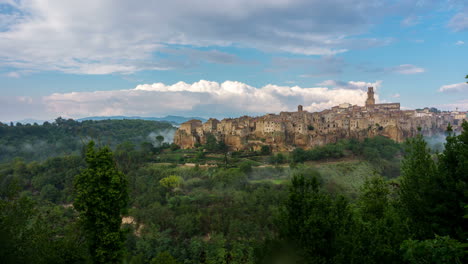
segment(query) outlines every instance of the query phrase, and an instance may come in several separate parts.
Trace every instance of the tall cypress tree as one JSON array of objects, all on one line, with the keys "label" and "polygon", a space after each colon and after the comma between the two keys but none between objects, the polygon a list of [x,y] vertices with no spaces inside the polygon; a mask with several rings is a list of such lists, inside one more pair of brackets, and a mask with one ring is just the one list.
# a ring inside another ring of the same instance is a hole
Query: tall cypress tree
[{"label": "tall cypress tree", "polygon": [[121,216],[125,213],[128,201],[127,180],[124,174],[117,169],[110,149],[106,147],[95,149],[94,142],[91,141],[87,146],[86,156],[87,168],[80,173],[75,179],[76,197],[74,202],[74,206],[80,213],[80,217],[88,239],[91,257],[95,263],[117,263],[121,262],[124,245],[124,234],[121,228]]}]

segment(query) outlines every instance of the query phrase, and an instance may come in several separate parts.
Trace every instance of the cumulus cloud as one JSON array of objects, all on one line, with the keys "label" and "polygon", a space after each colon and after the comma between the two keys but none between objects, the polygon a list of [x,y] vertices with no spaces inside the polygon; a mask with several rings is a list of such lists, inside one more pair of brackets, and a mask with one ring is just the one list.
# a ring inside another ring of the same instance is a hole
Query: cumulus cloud
[{"label": "cumulus cloud", "polygon": [[[186,1],[182,0],[164,1],[137,0],[133,1],[91,0],[19,0],[1,2],[3,6],[7,6],[8,12],[0,12],[0,66],[39,71],[60,71],[68,73],[90,74],[127,73],[143,70],[166,70],[185,65],[174,63],[160,55],[175,46],[197,47],[223,47],[230,46],[254,48],[264,51],[280,51],[297,54],[331,56],[352,49],[368,48],[387,44],[392,40],[362,37],[379,17],[386,16],[385,10],[409,10],[417,6],[411,1],[383,2],[379,0],[340,0],[318,1],[290,0],[230,0],[224,1],[214,0]],[[231,63],[236,60],[231,56],[217,52],[208,53],[193,51],[189,56],[218,63]],[[418,2],[418,7],[427,4]]]},{"label": "cumulus cloud", "polygon": [[466,42],[460,40],[456,42],[455,45],[464,45],[465,43]]},{"label": "cumulus cloud", "polygon": [[468,84],[466,83],[455,83],[457,84],[444,85],[439,88],[439,92],[461,92],[468,91]]},{"label": "cumulus cloud", "polygon": [[379,87],[380,81],[374,83],[358,82],[349,82],[348,86],[329,85],[331,88],[322,86],[307,88],[296,86],[281,86],[271,84],[258,88],[237,81],[228,81],[221,83],[202,80],[191,84],[181,82],[171,85],[160,83],[138,85],[134,89],[106,91],[61,93],[56,93],[46,96],[42,99],[48,113],[51,117],[60,115],[75,118],[89,116],[133,115],[146,116],[161,116],[169,114],[211,117],[222,117],[247,115],[258,115],[268,113],[277,113],[281,111],[294,111],[298,104],[302,104],[306,110],[311,111],[322,110],[346,102],[353,104],[363,105],[366,98],[366,89],[356,89],[357,85],[361,87],[370,86]]}]

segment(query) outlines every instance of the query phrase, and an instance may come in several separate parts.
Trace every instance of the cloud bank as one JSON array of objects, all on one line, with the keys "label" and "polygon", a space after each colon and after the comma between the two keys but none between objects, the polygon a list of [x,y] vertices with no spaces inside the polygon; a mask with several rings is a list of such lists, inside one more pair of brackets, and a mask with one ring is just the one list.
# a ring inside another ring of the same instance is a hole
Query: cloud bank
[{"label": "cloud bank", "polygon": [[[359,105],[363,105],[366,98],[366,90],[368,86],[373,86],[378,90],[382,82],[355,82],[329,81],[320,86],[308,88],[296,86],[281,86],[271,84],[258,88],[236,81],[226,81],[222,83],[202,80],[191,84],[181,82],[171,85],[161,83],[141,84],[132,89],[120,90],[86,92],[56,93],[40,98],[18,97],[8,103],[11,107],[9,113],[0,114],[0,120],[21,119],[25,118],[48,119],[60,116],[75,118],[90,116],[134,115],[143,116],[162,116],[170,114],[178,115],[210,117],[232,117],[244,115],[259,115],[267,113],[277,113],[281,111],[295,111],[300,103],[307,111],[319,111],[346,102]],[[21,109],[21,117],[14,113],[14,109]],[[28,116],[23,115],[33,108]]]}]

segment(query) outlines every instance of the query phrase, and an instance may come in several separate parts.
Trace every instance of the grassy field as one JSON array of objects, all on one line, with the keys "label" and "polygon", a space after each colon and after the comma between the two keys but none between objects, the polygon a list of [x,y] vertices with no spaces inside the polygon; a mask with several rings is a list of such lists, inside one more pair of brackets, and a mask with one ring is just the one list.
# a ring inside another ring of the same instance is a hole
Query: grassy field
[{"label": "grassy field", "polygon": [[366,179],[377,173],[373,167],[368,162],[356,160],[354,161],[346,161],[327,163],[316,165],[316,167],[322,176],[324,181],[324,187],[329,191],[336,193],[341,193],[352,198],[355,198],[359,192],[360,187],[362,186]]},{"label": "grassy field", "polygon": [[[357,160],[339,160],[341,161],[319,162],[309,163],[299,166],[304,169],[315,168],[319,172],[322,178],[324,187],[330,192],[343,194],[350,198],[356,198],[362,185],[363,185],[366,179],[377,173],[373,167],[367,161]],[[293,169],[285,166],[260,166],[258,167],[254,167],[252,172],[249,175],[249,182],[254,184],[257,183],[288,184],[294,171]]]}]

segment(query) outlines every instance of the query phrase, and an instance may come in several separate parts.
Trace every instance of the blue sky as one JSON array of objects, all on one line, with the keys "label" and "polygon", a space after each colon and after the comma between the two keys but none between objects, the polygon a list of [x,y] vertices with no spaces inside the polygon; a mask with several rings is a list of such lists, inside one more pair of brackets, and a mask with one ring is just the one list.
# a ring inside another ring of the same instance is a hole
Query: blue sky
[{"label": "blue sky", "polygon": [[293,110],[297,104],[303,104],[307,111],[317,111],[344,102],[363,104],[366,86],[375,85],[379,102],[400,101],[405,108],[432,106],[449,110],[468,110],[468,87],[464,78],[468,73],[468,2],[461,0],[390,0],[340,0],[320,1],[308,0],[144,1],[116,1],[0,0],[0,120],[6,121],[30,118],[46,120],[61,116],[76,118],[98,115],[125,115],[160,116],[171,114],[210,117],[221,117]]}]

